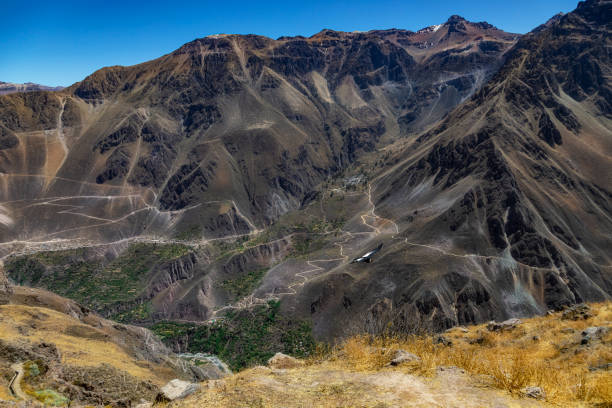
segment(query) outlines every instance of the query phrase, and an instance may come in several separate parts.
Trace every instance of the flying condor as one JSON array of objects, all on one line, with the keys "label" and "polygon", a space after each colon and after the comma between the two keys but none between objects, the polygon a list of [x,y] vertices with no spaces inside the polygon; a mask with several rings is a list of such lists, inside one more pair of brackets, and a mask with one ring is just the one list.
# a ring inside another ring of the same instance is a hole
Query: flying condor
[{"label": "flying condor", "polygon": [[360,263],[364,262],[367,263],[371,263],[372,261],[372,256],[374,255],[382,249],[383,244],[381,243],[374,249],[359,257],[352,260],[351,263]]}]

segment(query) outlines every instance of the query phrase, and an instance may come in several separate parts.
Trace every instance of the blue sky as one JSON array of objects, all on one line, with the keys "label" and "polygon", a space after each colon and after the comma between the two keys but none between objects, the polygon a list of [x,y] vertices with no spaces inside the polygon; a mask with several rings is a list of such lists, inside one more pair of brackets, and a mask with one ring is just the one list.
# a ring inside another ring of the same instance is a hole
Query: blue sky
[{"label": "blue sky", "polygon": [[115,65],[131,65],[159,57],[196,38],[218,33],[253,33],[276,38],[282,35],[300,35],[309,36],[325,28],[346,31],[392,28],[402,28],[412,30],[443,22],[452,14],[458,14],[472,21],[486,21],[510,32],[525,33],[557,13],[572,11],[578,0],[515,0],[511,1],[391,0],[366,1],[362,0],[340,1],[305,0],[263,1],[222,0],[180,1],[165,2],[153,0],[145,2],[108,0],[52,1],[2,0],[0,26],[0,81],[13,82],[34,82],[49,85],[70,85],[104,66]]}]

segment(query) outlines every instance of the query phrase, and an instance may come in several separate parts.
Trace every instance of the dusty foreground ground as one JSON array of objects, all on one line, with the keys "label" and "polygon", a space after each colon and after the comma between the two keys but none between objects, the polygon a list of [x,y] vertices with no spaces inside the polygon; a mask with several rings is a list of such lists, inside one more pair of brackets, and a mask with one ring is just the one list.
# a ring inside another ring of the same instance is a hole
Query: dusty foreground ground
[{"label": "dusty foreground ground", "polygon": [[174,403],[172,407],[435,407],[528,407],[551,406],[545,403],[521,398],[516,398],[507,393],[487,386],[485,382],[472,378],[459,368],[440,368],[434,377],[428,379],[389,368],[375,372],[359,372],[338,368],[333,364],[327,363],[298,369],[270,369],[266,367],[257,367],[225,380],[219,380],[208,384],[204,391],[183,401]]},{"label": "dusty foreground ground", "polygon": [[[293,361],[293,367],[274,364],[269,367],[255,367],[224,379],[203,383],[202,390],[185,399],[173,402],[172,407],[529,407],[544,406],[567,407],[612,407],[612,302],[592,305],[580,305],[540,317],[466,327],[455,327],[440,335],[399,337],[395,336],[376,337],[358,336],[305,361]],[[398,349],[408,353],[409,359],[392,367],[389,363],[397,356]]]},{"label": "dusty foreground ground", "polygon": [[[576,306],[540,317],[466,327],[455,327],[441,334],[416,336],[387,335],[380,337],[356,336],[332,348],[321,346],[319,352],[304,361],[285,356],[265,366],[257,366],[221,379],[202,382],[198,392],[169,403],[155,402],[159,387],[179,374],[155,349],[164,348],[151,338],[142,338],[142,329],[119,325],[84,312],[75,305],[49,293],[31,289],[16,289],[11,304],[0,305],[0,406],[63,406],[160,407],[443,407],[612,407],[612,302]],[[8,386],[16,381],[17,395],[12,395]]]}]

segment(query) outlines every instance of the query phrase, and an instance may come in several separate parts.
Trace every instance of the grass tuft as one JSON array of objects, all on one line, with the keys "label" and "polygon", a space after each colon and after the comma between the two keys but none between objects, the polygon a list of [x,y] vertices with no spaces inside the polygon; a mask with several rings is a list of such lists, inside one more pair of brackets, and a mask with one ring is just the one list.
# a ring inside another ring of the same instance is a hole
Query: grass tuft
[{"label": "grass tuft", "polygon": [[456,366],[477,377],[489,385],[518,395],[525,386],[539,386],[545,391],[548,401],[571,406],[575,403],[608,404],[612,401],[612,371],[596,368],[612,363],[612,330],[601,339],[594,340],[585,345],[581,344],[581,331],[590,326],[610,326],[612,315],[612,303],[591,305],[594,316],[586,320],[576,321],[560,320],[561,313],[528,319],[511,331],[489,332],[484,325],[470,327],[466,333],[456,327],[443,335],[452,341],[452,347],[435,343],[436,336],[426,335],[373,337],[365,335],[355,336],[329,351],[326,358],[348,368],[359,371],[378,371],[388,364],[396,350],[402,349],[421,357],[421,362],[400,368],[411,373],[427,376],[434,375],[438,366]]}]

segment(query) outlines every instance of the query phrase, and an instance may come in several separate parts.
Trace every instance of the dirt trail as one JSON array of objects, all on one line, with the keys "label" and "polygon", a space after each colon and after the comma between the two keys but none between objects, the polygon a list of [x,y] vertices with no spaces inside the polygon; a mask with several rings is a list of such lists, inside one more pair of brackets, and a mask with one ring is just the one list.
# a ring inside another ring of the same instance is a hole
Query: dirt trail
[{"label": "dirt trail", "polygon": [[23,363],[16,363],[10,366],[16,372],[9,384],[9,388],[13,395],[17,397],[27,401],[28,397],[23,392],[20,385],[24,375],[23,367]]},{"label": "dirt trail", "polygon": [[[305,262],[309,267],[309,269],[295,273],[294,275],[301,279],[288,285],[286,292],[279,292],[271,293],[259,298],[250,295],[233,304],[227,305],[213,311],[209,321],[219,320],[218,314],[227,310],[239,310],[246,309],[265,304],[272,300],[279,300],[284,296],[292,296],[297,294],[297,289],[302,287],[319,275],[317,272],[324,272],[332,269],[337,266],[338,262],[344,263],[349,261],[349,257],[345,253],[345,244],[351,239],[358,235],[369,235],[375,237],[383,233],[382,229],[388,225],[392,225],[396,233],[399,232],[397,225],[393,221],[380,217],[375,214],[376,207],[373,202],[371,196],[371,185],[368,185],[367,195],[369,206],[365,213],[360,215],[362,224],[372,229],[370,232],[354,232],[343,230],[339,231],[345,239],[332,244],[338,248],[340,257],[315,259],[309,259]],[[380,220],[381,227],[377,227],[368,223],[369,218],[376,220]],[[327,269],[319,265],[332,264],[331,268]],[[364,194],[364,192],[358,192],[349,195],[357,195]],[[331,191],[345,191],[336,188]]]},{"label": "dirt trail", "polygon": [[510,408],[519,407],[545,407],[550,405],[530,399],[520,399],[486,385],[485,383],[471,377],[456,367],[439,368],[434,378],[420,377],[394,369],[385,369],[374,372],[362,372],[351,370],[331,363],[287,370],[278,370],[259,366],[226,379],[212,382],[203,391],[184,400],[175,402],[171,407],[233,407],[237,406],[334,407],[352,406],[358,401],[360,406],[417,407],[460,407],[465,408],[488,407]]}]

